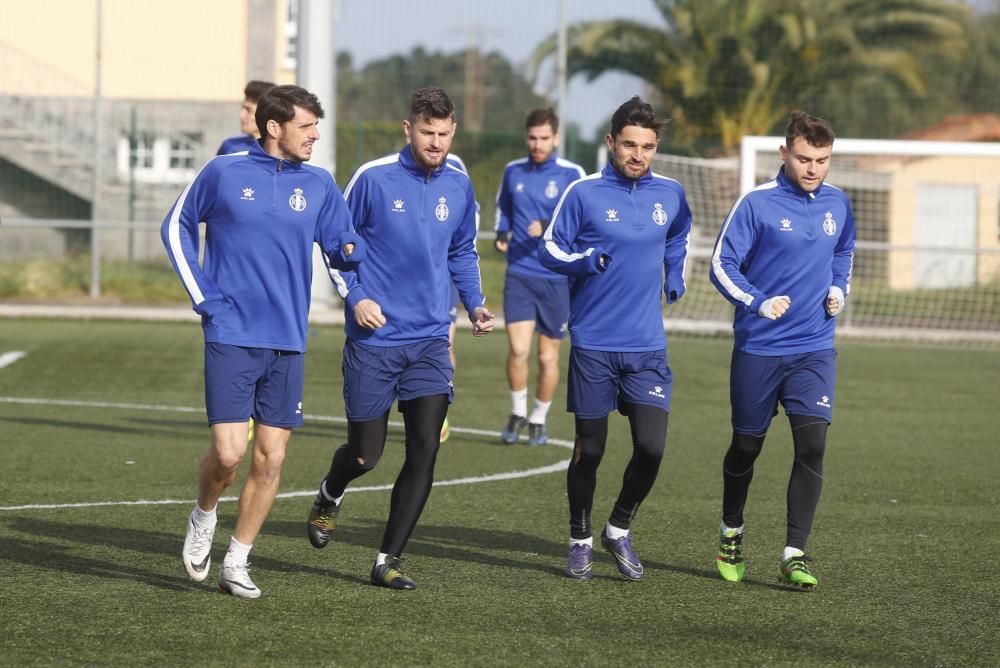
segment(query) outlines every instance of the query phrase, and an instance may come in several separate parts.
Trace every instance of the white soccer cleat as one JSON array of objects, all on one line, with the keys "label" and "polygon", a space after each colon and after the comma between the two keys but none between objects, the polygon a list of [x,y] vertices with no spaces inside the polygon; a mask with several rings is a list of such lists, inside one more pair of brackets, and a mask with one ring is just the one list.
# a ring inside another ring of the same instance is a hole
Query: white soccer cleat
[{"label": "white soccer cleat", "polygon": [[229,594],[241,598],[255,599],[261,596],[261,591],[250,578],[247,564],[227,566],[224,562],[219,574],[219,592]]},{"label": "white soccer cleat", "polygon": [[198,583],[207,579],[211,562],[210,553],[215,529],[215,525],[203,527],[197,525],[192,516],[189,520],[182,553],[182,562],[190,578]]}]

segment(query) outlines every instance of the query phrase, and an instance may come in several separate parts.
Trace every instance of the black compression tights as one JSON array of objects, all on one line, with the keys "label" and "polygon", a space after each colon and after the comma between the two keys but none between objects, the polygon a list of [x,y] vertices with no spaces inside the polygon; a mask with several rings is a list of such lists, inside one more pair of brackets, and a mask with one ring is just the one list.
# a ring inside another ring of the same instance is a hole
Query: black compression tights
[{"label": "black compression tights", "polygon": [[[787,526],[786,545],[803,550],[811,529],[822,486],[823,472],[823,461],[828,423],[819,418],[799,415],[790,415],[794,450],[794,460],[787,491]],[[765,435],[747,435],[734,432],[730,447],[723,461],[723,522],[730,527],[741,527],[744,522],[743,511],[753,473],[754,462],[759,455],[763,446]]]},{"label": "black compression tights", "polygon": [[[392,555],[401,554],[420,515],[431,488],[436,457],[439,448],[440,432],[448,407],[447,395],[435,395],[407,401],[404,408],[405,439],[405,460],[392,490],[390,510],[380,552]],[[375,467],[384,451],[388,412],[382,417],[363,422],[349,422],[348,442],[336,450],[326,481],[327,494],[335,498],[343,494],[349,483]]]},{"label": "black compression tights", "polygon": [[[619,528],[628,529],[636,512],[654,484],[665,449],[668,415],[662,409],[639,404],[625,404],[625,411],[629,421],[633,445],[633,455],[625,471],[621,490],[608,522]],[[576,418],[576,440],[574,452],[567,474],[567,486],[570,510],[570,529],[572,539],[583,539],[592,536],[590,517],[596,485],[597,469],[604,454],[607,438],[608,420],[607,416],[595,419]]]}]

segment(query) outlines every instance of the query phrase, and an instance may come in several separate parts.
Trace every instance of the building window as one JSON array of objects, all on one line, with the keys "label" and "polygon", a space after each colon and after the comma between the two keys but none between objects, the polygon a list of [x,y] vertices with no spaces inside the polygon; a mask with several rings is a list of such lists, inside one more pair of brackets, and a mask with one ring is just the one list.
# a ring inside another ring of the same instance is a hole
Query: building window
[{"label": "building window", "polygon": [[149,130],[119,137],[116,153],[118,180],[126,182],[178,184],[188,182],[195,176],[202,136],[200,132],[183,133],[168,135],[159,135]]}]

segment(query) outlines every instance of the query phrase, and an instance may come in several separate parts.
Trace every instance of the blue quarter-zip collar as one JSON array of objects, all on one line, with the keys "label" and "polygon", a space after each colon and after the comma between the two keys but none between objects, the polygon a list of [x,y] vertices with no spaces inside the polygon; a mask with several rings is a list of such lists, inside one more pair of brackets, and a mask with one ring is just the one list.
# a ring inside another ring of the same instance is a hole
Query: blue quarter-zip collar
[{"label": "blue quarter-zip collar", "polygon": [[547,169],[556,164],[558,154],[556,150],[554,150],[543,163],[535,163],[531,158],[530,152],[527,157],[528,164],[533,171],[541,171]]},{"label": "blue quarter-zip collar", "polygon": [[412,154],[411,146],[408,144],[399,152],[399,164],[410,175],[422,181],[429,181],[435,179],[442,174],[447,167],[447,160],[444,161],[441,166],[434,170],[428,171],[421,165],[417,163]]},{"label": "blue quarter-zip collar", "polygon": [[641,189],[651,184],[653,180],[652,171],[649,170],[638,179],[632,179],[621,174],[618,170],[614,168],[613,164],[609,161],[602,171],[602,178],[608,183],[624,190],[631,191],[634,189]]},{"label": "blue quarter-zip collar", "polygon": [[786,176],[783,165],[776,176],[776,180],[780,188],[785,192],[794,196],[801,198],[815,199],[819,194],[821,190],[825,187],[825,182],[820,184],[818,188],[811,193],[805,191],[796,183]]},{"label": "blue quarter-zip collar", "polygon": [[302,169],[302,162],[285,160],[272,156],[263,150],[260,139],[249,149],[249,157],[269,172],[284,172]]}]

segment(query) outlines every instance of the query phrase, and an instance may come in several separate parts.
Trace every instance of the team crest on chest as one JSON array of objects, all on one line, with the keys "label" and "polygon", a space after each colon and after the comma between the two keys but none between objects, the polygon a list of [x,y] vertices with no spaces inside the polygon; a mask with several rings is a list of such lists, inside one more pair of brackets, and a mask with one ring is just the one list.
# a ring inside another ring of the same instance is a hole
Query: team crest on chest
[{"label": "team crest on chest", "polygon": [[544,191],[545,196],[550,199],[553,199],[557,197],[559,193],[558,185],[555,180],[550,180],[547,185]]},{"label": "team crest on chest", "polygon": [[654,209],[652,213],[652,219],[657,225],[662,226],[666,224],[668,220],[668,216],[661,203],[658,202],[654,204]]},{"label": "team crest on chest", "polygon": [[443,222],[446,221],[449,215],[449,209],[446,203],[446,199],[443,195],[438,199],[438,204],[435,208],[435,215],[438,220]]},{"label": "team crest on chest", "polygon": [[297,212],[304,211],[307,205],[306,199],[301,188],[296,188],[293,190],[293,194],[288,200],[290,208]]},{"label": "team crest on chest", "polygon": [[823,223],[823,229],[825,233],[829,236],[833,236],[836,232],[837,228],[837,224],[833,217],[832,212],[826,212],[825,217]]}]

